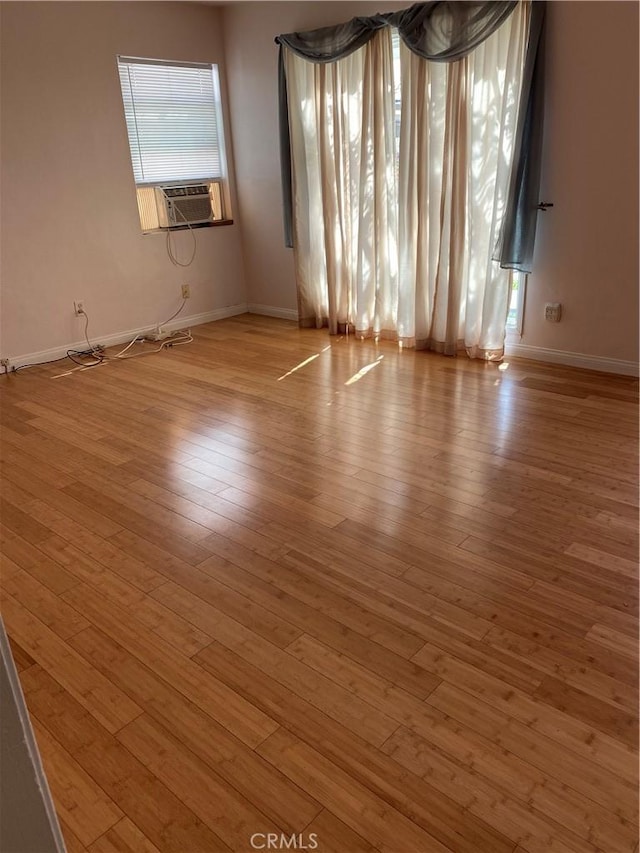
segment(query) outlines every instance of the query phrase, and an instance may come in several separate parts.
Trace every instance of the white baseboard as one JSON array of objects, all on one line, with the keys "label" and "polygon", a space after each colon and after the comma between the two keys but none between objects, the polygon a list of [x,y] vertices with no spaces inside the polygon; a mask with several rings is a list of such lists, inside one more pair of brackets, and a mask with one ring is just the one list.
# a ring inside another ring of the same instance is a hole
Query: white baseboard
[{"label": "white baseboard", "polygon": [[191,326],[199,325],[217,320],[239,315],[248,312],[248,306],[245,302],[234,306],[230,306],[199,314],[188,317],[181,320],[179,319],[170,324],[166,328],[178,329],[186,325]]},{"label": "white baseboard", "polygon": [[[171,322],[162,324],[164,328],[173,331],[184,328],[188,328],[221,319],[247,313],[248,307],[246,302],[238,305],[225,307],[211,311],[188,316],[180,316]],[[87,346],[85,339],[42,351],[29,353],[17,356],[8,356],[12,368],[28,364],[37,364],[62,358],[66,355],[68,350],[85,350]],[[148,334],[154,329],[153,324],[148,324],[140,328],[128,330],[104,336],[96,336],[91,342],[107,347],[129,342],[137,335]]]},{"label": "white baseboard", "polygon": [[[505,355],[621,375],[639,376],[639,366],[636,362],[545,348],[507,341],[505,347]],[[246,313],[250,313],[292,320],[298,320],[298,312],[294,309],[288,309],[250,303],[243,303],[206,312],[178,318],[162,326],[170,330],[190,327]],[[12,368],[27,364],[41,363],[65,357],[67,350],[85,350],[87,341],[81,340],[46,350],[15,356],[8,356]],[[149,333],[153,328],[152,323],[143,327],[123,331],[109,335],[96,337],[95,342],[107,347],[126,343],[139,334]]]},{"label": "white baseboard", "polygon": [[581,368],[591,370],[622,375],[639,376],[639,365],[635,362],[551,349],[506,341],[505,355]]},{"label": "white baseboard", "polygon": [[298,311],[295,309],[290,309],[264,305],[249,303],[248,308],[249,313],[250,313],[298,321]]}]

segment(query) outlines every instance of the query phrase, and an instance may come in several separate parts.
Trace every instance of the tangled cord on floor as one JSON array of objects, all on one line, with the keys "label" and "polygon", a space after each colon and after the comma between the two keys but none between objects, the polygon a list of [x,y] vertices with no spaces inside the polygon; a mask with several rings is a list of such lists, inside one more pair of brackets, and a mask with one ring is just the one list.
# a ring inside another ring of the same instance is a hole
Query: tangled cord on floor
[{"label": "tangled cord on floor", "polygon": [[[190,329],[177,330],[161,341],[154,340],[144,335],[138,334],[121,350],[113,355],[108,355],[102,345],[91,343],[88,332],[89,326],[89,316],[83,309],[82,313],[85,317],[84,336],[88,348],[84,350],[69,349],[64,357],[48,361],[22,365],[14,368],[11,372],[16,372],[33,367],[42,366],[56,363],[68,358],[76,365],[85,368],[93,368],[113,360],[124,360],[157,353],[162,350],[193,342]],[[147,344],[160,344],[153,349],[127,355],[128,350],[136,343]],[[174,314],[157,327],[161,328],[177,317],[181,313],[187,301],[183,298],[182,304]]]}]

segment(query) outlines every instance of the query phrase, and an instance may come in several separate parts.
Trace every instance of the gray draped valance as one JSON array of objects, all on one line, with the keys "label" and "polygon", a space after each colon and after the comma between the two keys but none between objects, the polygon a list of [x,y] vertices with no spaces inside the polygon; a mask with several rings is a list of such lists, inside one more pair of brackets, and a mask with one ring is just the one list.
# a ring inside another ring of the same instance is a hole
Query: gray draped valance
[{"label": "gray draped valance", "polygon": [[[277,37],[275,42],[280,45],[279,76],[280,144],[286,246],[293,246],[293,207],[287,85],[283,57],[283,47],[311,62],[326,63],[342,59],[366,44],[379,29],[388,26],[396,27],[402,40],[409,50],[429,61],[454,62],[467,55],[499,28],[517,6],[516,0],[499,0],[460,2],[445,0],[432,0],[401,11],[355,18],[348,22],[307,32],[285,34]],[[531,272],[539,194],[544,99],[543,94],[543,76],[542,35],[546,0],[534,0],[515,143],[515,159],[503,229],[496,258],[502,267]]]}]

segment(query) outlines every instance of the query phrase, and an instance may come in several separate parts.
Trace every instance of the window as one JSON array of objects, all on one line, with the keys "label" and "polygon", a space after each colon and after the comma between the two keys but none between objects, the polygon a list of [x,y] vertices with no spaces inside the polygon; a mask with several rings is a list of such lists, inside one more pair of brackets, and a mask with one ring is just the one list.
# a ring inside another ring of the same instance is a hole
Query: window
[{"label": "window", "polygon": [[524,313],[524,305],[526,288],[527,276],[519,271],[512,271],[510,282],[510,295],[506,329],[508,334],[522,336]]},{"label": "window", "polygon": [[[221,107],[217,66],[204,64],[169,62],[149,59],[118,57],[118,66],[141,224],[144,231],[223,219],[224,184],[226,169]],[[184,193],[175,192],[180,185],[187,187]],[[168,185],[174,189],[169,195],[165,190]],[[188,204],[180,200],[181,195],[188,199]]]}]

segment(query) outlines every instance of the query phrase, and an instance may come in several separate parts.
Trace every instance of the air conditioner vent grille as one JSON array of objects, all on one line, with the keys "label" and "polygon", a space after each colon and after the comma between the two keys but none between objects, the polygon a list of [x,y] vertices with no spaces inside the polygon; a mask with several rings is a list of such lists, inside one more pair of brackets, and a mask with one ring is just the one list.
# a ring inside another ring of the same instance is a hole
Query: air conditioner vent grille
[{"label": "air conditioner vent grille", "polygon": [[[197,196],[186,198],[174,199],[168,206],[170,217],[176,225],[209,220],[212,218],[211,211],[211,205],[208,193],[206,196]],[[173,214],[170,212],[173,208]]]},{"label": "air conditioner vent grille", "polygon": [[160,227],[178,227],[193,224],[211,222],[214,218],[208,184],[159,187],[155,190],[158,209],[159,223]]}]

